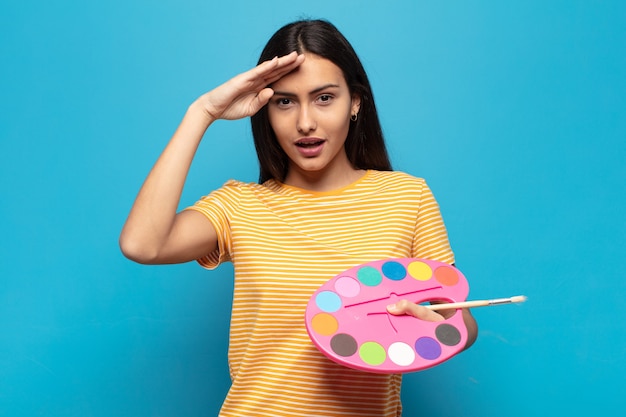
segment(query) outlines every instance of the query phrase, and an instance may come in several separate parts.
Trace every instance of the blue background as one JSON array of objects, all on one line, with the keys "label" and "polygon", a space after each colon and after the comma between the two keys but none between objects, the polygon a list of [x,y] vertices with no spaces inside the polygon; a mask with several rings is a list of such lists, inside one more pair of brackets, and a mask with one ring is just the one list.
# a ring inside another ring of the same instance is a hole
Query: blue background
[{"label": "blue background", "polygon": [[[626,338],[624,260],[626,245],[626,2],[616,1],[315,1],[83,1],[3,0],[0,10],[0,196],[0,416],[215,416],[229,384],[226,355],[232,276],[230,264],[210,273],[195,264],[150,267],[133,264],[120,254],[116,240],[137,190],[189,105],[198,95],[253,65],[268,37],[283,24],[300,17],[327,17],[352,41],[370,75],[395,168],[427,178],[442,208],[459,267],[470,280],[472,299],[527,294],[527,304],[473,310],[480,325],[479,339],[472,349],[435,368],[406,376],[403,392],[406,416],[521,416],[605,414],[625,409]],[[184,207],[230,178],[253,181],[258,175],[248,120],[215,124],[200,147],[181,202]]]}]

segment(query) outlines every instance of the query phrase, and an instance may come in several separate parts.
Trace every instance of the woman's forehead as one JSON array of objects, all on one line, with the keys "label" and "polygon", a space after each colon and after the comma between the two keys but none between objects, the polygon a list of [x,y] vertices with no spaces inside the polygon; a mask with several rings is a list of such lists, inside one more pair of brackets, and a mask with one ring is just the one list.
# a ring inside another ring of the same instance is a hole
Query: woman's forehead
[{"label": "woman's forehead", "polygon": [[280,92],[288,94],[298,94],[314,92],[323,87],[348,88],[341,69],[331,61],[314,54],[305,54],[305,59],[301,65],[293,71],[273,83],[272,87],[276,92]]}]

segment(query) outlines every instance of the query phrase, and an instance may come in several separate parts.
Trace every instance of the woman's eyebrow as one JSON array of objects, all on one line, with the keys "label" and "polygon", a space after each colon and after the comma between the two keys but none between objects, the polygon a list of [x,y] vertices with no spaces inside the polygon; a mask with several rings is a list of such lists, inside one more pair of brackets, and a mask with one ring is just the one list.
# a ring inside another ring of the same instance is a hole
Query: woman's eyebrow
[{"label": "woman's eyebrow", "polygon": [[[329,83],[322,86],[316,88],[309,92],[309,95],[313,95],[329,88],[339,88],[340,86],[336,84]],[[298,96],[294,93],[281,91],[276,91],[275,89],[274,94],[274,95],[278,95],[288,97],[293,97]]]}]

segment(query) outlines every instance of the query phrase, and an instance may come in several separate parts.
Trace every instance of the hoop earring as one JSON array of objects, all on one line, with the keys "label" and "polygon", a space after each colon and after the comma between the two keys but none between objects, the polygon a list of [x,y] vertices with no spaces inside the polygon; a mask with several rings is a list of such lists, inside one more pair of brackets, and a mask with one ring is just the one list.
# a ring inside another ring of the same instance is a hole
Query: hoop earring
[{"label": "hoop earring", "polygon": [[358,113],[354,114],[352,114],[350,118],[350,119],[352,122],[356,122],[358,118]]}]

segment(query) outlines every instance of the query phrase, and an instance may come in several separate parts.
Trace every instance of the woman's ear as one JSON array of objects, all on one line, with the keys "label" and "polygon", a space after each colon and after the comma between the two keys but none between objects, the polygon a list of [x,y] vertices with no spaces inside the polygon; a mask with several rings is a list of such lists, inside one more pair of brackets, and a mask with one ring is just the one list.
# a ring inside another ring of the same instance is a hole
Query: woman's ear
[{"label": "woman's ear", "polygon": [[351,116],[358,115],[360,108],[361,103],[361,99],[360,95],[356,94],[352,94],[351,107]]}]

